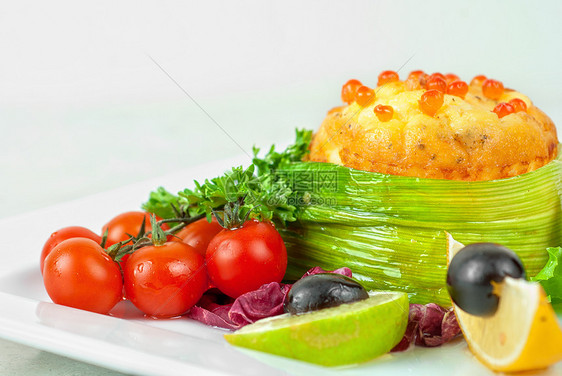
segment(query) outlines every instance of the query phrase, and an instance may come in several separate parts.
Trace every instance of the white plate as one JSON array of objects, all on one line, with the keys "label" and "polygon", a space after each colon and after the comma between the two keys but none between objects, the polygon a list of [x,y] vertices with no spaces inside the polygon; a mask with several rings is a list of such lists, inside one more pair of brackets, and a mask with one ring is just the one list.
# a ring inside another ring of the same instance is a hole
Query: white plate
[{"label": "white plate", "polygon": [[[471,355],[462,338],[440,348],[416,348],[403,353],[387,355],[360,366],[329,369],[257,352],[232,347],[222,338],[223,330],[211,328],[185,318],[170,320],[147,319],[127,302],[121,302],[113,311],[114,316],[105,316],[52,304],[43,287],[38,265],[41,248],[50,233],[64,226],[81,225],[97,231],[111,217],[123,211],[138,209],[151,190],[161,185],[173,191],[192,185],[192,180],[215,176],[234,165],[249,164],[247,158],[241,157],[196,167],[170,175],[0,221],[0,314],[0,337],[44,350],[123,372],[147,375],[184,375],[190,372],[199,375],[309,375],[313,374],[336,375],[371,375],[376,374],[411,375],[493,375]],[[540,375],[562,375],[562,363],[558,364]]]}]

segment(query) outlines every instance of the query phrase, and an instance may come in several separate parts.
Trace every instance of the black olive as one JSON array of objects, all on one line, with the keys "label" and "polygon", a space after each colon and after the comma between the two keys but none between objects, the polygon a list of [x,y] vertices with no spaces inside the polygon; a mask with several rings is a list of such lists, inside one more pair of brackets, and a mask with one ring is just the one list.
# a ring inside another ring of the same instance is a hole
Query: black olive
[{"label": "black olive", "polygon": [[368,294],[361,284],[350,278],[339,274],[329,273],[321,273],[302,278],[293,285],[284,302],[284,311],[293,314],[298,314],[336,306],[346,303],[349,303],[369,298]]},{"label": "black olive", "polygon": [[474,243],[464,247],[454,256],[450,263],[447,274],[447,287],[450,295],[455,304],[467,313],[478,316],[486,316],[493,315],[497,309],[500,297],[495,293],[492,281],[499,283],[507,276],[514,278],[525,278],[525,271],[520,259],[512,250],[498,244],[490,243]]}]

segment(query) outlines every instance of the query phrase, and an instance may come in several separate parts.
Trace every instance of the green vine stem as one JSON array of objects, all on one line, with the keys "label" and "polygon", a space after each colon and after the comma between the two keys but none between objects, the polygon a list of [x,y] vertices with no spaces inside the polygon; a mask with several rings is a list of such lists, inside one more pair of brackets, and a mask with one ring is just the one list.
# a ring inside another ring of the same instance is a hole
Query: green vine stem
[{"label": "green vine stem", "polygon": [[[132,235],[128,238],[107,248],[106,251],[108,254],[114,261],[119,262],[125,255],[130,254],[143,247],[153,245],[159,245],[164,244],[168,236],[173,235],[188,225],[200,219],[205,218],[205,214],[201,214],[194,216],[184,216],[156,221],[154,215],[151,216],[152,227],[152,231],[145,232],[144,229],[145,222],[142,223],[141,228],[136,236]],[[179,223],[168,230],[162,230],[161,226],[165,223],[169,223],[170,222]]]}]

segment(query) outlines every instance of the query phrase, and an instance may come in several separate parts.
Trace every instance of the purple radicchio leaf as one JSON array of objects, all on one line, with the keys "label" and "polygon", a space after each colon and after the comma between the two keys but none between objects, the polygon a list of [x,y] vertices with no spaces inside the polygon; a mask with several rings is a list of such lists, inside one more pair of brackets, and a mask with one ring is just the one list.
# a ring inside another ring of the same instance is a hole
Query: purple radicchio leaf
[{"label": "purple radicchio leaf", "polygon": [[317,266],[307,271],[301,278],[301,279],[306,277],[309,276],[322,273],[327,273],[340,274],[351,278],[352,277],[352,273],[350,269],[346,267],[344,267],[331,271],[327,271]]},{"label": "purple radicchio leaf", "polygon": [[392,352],[403,351],[409,348],[413,342],[416,346],[432,347],[436,347],[448,342],[460,334],[460,330],[454,313],[451,307],[447,310],[433,303],[425,305],[415,304],[410,304],[409,317],[407,328],[404,336],[398,345],[393,348]]},{"label": "purple radicchio leaf", "polygon": [[[272,282],[262,286],[258,289],[244,294],[233,301],[228,299],[223,304],[218,300],[225,298],[217,295],[215,291],[204,294],[203,298],[191,309],[187,316],[192,319],[199,321],[207,325],[233,330],[236,330],[246,325],[256,322],[257,320],[282,314],[284,313],[283,306],[284,300],[292,285]],[[331,271],[327,271],[319,267],[315,267],[307,271],[302,278],[312,275],[322,273],[332,273],[341,274],[350,277],[352,276],[351,270],[345,267]]]}]

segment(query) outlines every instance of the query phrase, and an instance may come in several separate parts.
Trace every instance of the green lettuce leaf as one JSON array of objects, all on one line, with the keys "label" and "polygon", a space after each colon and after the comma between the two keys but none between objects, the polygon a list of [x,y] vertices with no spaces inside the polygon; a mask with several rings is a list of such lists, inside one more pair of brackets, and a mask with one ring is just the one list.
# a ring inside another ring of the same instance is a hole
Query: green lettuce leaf
[{"label": "green lettuce leaf", "polygon": [[562,247],[546,248],[549,255],[549,259],[541,271],[534,277],[530,280],[540,282],[549,298],[550,301],[554,303],[562,303]]}]

